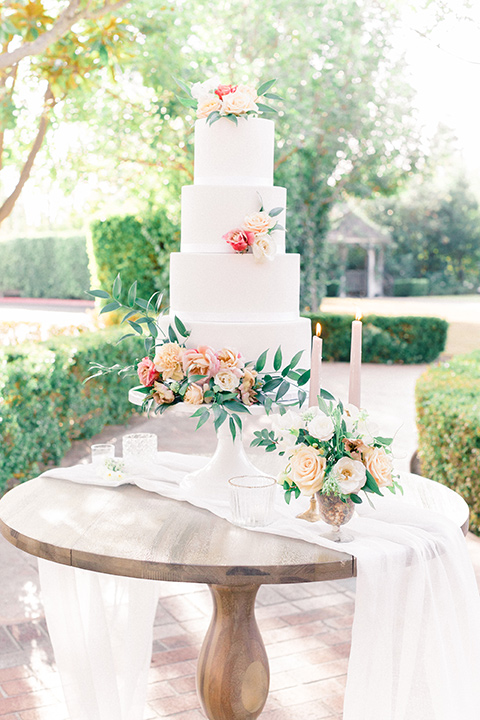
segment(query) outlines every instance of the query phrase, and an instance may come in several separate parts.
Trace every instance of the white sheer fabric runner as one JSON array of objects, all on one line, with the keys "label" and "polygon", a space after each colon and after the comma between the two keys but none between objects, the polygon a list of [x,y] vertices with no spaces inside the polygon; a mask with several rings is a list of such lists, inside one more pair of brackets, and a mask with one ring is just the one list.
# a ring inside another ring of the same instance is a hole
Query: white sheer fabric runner
[{"label": "white sheer fabric runner", "polygon": [[[277,521],[260,531],[296,538],[353,554],[357,559],[357,581],[354,622],[343,720],[455,720],[462,717],[477,717],[480,704],[480,601],[474,574],[460,527],[466,507],[462,500],[440,485],[435,489],[436,510],[425,510],[427,481],[419,476],[402,475],[406,495],[375,498],[375,511],[365,501],[349,525],[356,540],[340,546],[321,537],[325,527],[322,523],[311,524],[294,519],[300,504],[286,505],[279,494]],[[156,582],[106,576],[41,561],[41,580],[47,621],[72,720],[141,720],[152,641],[152,630],[156,599]],[[181,500],[185,499],[178,484],[183,476],[207,462],[205,458],[161,452],[157,463],[142,468],[141,475],[129,479],[144,489]],[[44,474],[78,482],[92,483],[91,465],[51,470]],[[219,502],[201,505],[219,516],[229,519],[229,504]]]}]

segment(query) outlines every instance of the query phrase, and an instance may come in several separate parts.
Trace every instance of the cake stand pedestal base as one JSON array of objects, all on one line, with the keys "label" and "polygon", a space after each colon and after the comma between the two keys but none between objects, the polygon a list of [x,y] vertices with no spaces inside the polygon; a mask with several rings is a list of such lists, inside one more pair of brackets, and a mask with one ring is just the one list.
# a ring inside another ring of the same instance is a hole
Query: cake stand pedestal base
[{"label": "cake stand pedestal base", "polygon": [[181,488],[187,492],[190,497],[194,498],[229,501],[229,489],[228,480],[233,477],[241,475],[256,475],[263,474],[247,457],[243,444],[241,433],[239,431],[234,441],[226,421],[217,431],[217,447],[214,454],[204,467],[187,475],[181,483]]}]

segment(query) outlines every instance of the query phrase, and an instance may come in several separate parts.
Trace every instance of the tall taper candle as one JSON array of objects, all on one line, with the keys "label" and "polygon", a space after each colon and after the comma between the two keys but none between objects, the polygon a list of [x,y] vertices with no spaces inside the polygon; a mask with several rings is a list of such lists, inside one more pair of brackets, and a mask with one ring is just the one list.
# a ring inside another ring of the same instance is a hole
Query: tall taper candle
[{"label": "tall taper candle", "polygon": [[352,323],[351,342],[350,365],[349,388],[349,403],[354,405],[359,408],[361,407],[361,372],[362,350],[362,330],[361,313],[357,310],[356,318]]},{"label": "tall taper candle", "polygon": [[309,407],[317,406],[317,397],[320,393],[321,387],[321,377],[322,350],[323,342],[320,336],[321,332],[321,323],[316,323],[316,334],[312,339],[311,366],[309,401]]}]

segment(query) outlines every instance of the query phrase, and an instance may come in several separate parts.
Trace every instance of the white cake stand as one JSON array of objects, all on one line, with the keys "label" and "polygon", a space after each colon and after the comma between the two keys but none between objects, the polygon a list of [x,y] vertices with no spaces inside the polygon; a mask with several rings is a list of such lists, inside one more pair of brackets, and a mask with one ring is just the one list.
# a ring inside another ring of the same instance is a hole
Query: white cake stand
[{"label": "white cake stand", "polygon": [[[202,468],[186,475],[180,486],[193,498],[216,501],[229,501],[229,489],[228,480],[233,477],[241,475],[264,475],[248,458],[243,445],[242,435],[239,430],[234,441],[231,435],[227,420],[217,431],[217,446],[213,455]],[[165,412],[170,413],[174,412],[191,415],[198,407],[179,402]],[[134,388],[129,391],[129,399],[133,404],[141,406],[146,396]],[[254,406],[249,409],[257,413],[264,412],[262,407]]]}]

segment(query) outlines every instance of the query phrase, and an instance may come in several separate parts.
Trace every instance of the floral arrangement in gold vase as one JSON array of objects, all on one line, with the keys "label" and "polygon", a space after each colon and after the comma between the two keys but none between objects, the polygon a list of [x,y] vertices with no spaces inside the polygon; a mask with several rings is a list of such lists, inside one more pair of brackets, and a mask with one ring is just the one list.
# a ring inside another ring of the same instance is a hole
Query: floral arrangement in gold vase
[{"label": "floral arrangement in gold vase", "polygon": [[278,478],[285,491],[285,500],[289,504],[293,494],[296,499],[302,495],[310,497],[310,508],[296,517],[312,522],[323,520],[334,527],[331,539],[344,542],[352,537],[340,532],[340,527],[350,520],[354,512],[355,505],[362,502],[361,491],[370,502],[369,494],[383,495],[382,490],[386,489],[393,493],[402,489],[394,472],[391,447],[393,439],[375,435],[370,432],[367,412],[350,405],[345,406],[323,390],[318,399],[318,405],[302,412],[290,409],[281,413],[275,417],[273,430],[263,429],[255,433],[254,446],[262,446],[268,451],[277,451],[288,460]]}]

